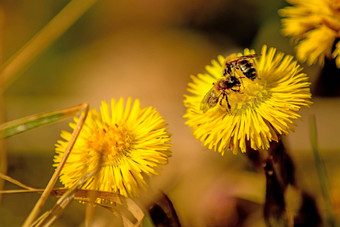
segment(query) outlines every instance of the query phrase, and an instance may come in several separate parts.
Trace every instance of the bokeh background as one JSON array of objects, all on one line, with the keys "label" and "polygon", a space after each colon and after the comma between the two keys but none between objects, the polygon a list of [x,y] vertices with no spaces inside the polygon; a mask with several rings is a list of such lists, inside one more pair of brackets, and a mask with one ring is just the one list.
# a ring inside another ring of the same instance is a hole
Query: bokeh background
[{"label": "bokeh background", "polygon": [[[294,54],[294,46],[280,32],[281,24],[277,10],[288,4],[282,0],[210,0],[165,1],[147,0],[114,1],[100,0],[66,32],[31,63],[7,89],[2,95],[4,121],[8,121],[33,114],[61,109],[88,102],[92,108],[98,108],[102,99],[108,101],[112,98],[129,97],[140,99],[142,106],[154,106],[168,122],[173,144],[173,155],[159,176],[150,179],[150,191],[162,190],[168,194],[176,209],[183,226],[241,226],[234,217],[243,218],[243,226],[263,225],[261,204],[265,191],[264,174],[254,172],[243,154],[235,155],[227,152],[223,157],[217,153],[204,149],[199,141],[195,140],[183,117],[185,109],[182,103],[190,75],[204,72],[204,67],[218,55],[241,51],[245,48],[253,48],[258,52],[263,44],[289,54]],[[340,198],[339,157],[340,99],[336,97],[313,97],[313,106],[301,110],[302,119],[297,122],[296,130],[283,139],[296,164],[299,184],[316,198],[321,212],[323,206],[310,143],[310,116],[314,114],[316,118],[320,151],[327,168],[333,205],[340,216]],[[8,157],[8,175],[32,187],[43,188],[53,172],[52,164],[54,145],[59,138],[60,130],[69,128],[70,119],[24,133],[5,140]],[[65,0],[54,1],[50,0],[1,0],[0,5],[0,60],[5,62],[58,13],[69,2]],[[5,195],[0,208],[0,226],[20,226],[40,195],[31,194]],[[73,226],[82,225],[84,216],[84,206],[74,201],[54,226]],[[98,208],[98,226],[111,226],[113,217],[109,212]],[[315,88],[320,67],[303,65]],[[47,204],[46,210],[56,201],[51,198]],[[15,188],[7,183],[5,189]]]}]

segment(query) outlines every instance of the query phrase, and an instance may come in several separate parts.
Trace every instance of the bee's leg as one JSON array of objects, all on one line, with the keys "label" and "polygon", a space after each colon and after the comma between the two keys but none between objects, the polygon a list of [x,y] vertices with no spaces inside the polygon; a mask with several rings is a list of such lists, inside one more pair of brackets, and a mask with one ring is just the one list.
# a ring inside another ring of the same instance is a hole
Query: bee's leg
[{"label": "bee's leg", "polygon": [[226,74],[228,74],[232,76],[235,76],[233,75],[232,66],[230,64],[226,64],[226,69],[224,71],[227,73],[223,75],[226,76]]},{"label": "bee's leg", "polygon": [[[219,102],[219,105],[222,106],[222,102],[224,97],[222,97]],[[224,93],[223,96],[225,95]]]},{"label": "bee's leg", "polygon": [[223,72],[223,76],[226,76],[228,72],[227,69],[224,69]]},{"label": "bee's leg", "polygon": [[233,88],[229,89],[235,92],[244,93],[240,91],[242,90],[240,90],[241,87],[242,81],[240,85],[239,83],[238,86],[235,86],[237,85],[233,86],[238,88],[236,89],[232,87]]},{"label": "bee's leg", "polygon": [[231,107],[228,100],[227,94],[225,94],[225,97],[229,111],[231,108]]},{"label": "bee's leg", "polygon": [[[242,85],[243,89],[245,88],[243,82],[243,78],[246,78],[242,76],[240,77],[239,77],[241,85]],[[238,89],[238,91],[239,91],[239,90]]]},{"label": "bee's leg", "polygon": [[224,97],[225,97],[227,104],[228,109],[229,109],[230,111],[231,107],[228,100],[227,95],[228,94],[224,93],[221,95],[224,96],[220,99],[219,104],[221,106],[223,106],[222,101],[223,103]]}]

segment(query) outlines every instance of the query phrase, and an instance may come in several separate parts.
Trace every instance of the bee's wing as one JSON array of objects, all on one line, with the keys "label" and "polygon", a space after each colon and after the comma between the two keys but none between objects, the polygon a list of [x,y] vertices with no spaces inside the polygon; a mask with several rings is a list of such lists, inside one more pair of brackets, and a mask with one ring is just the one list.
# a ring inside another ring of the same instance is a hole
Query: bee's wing
[{"label": "bee's wing", "polygon": [[203,98],[200,105],[200,109],[204,112],[205,112],[209,109],[215,106],[218,102],[219,96],[216,92],[214,87],[212,87],[206,94]]}]

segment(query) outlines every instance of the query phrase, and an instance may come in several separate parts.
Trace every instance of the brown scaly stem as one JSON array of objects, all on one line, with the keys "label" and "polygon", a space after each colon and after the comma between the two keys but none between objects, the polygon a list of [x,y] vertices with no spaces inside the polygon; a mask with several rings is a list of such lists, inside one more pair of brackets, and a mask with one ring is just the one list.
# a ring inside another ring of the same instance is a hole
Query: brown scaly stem
[{"label": "brown scaly stem", "polygon": [[283,143],[280,139],[279,142],[272,142],[270,148],[268,152],[270,157],[272,157],[274,166],[280,179],[282,183],[285,188],[289,185],[296,186],[295,171],[295,167],[292,159],[285,148]]},{"label": "brown scaly stem", "polygon": [[151,206],[148,210],[150,216],[154,225],[158,227],[165,227],[169,226],[174,227],[180,227],[181,225],[180,223],[174,207],[171,201],[166,194],[162,193],[161,192],[160,198],[157,199]]},{"label": "brown scaly stem", "polygon": [[281,184],[274,169],[273,159],[269,157],[265,160],[265,164],[264,168],[266,177],[266,191],[264,209],[264,216],[267,226],[287,226],[287,221],[285,215],[285,205],[286,207],[284,196],[285,187]]},{"label": "brown scaly stem", "polygon": [[[264,207],[264,216],[267,226],[287,226],[291,224],[291,226],[308,226],[317,227],[322,225],[321,216],[317,208],[316,203],[314,198],[299,187],[295,174],[296,170],[293,160],[284,146],[283,142],[280,140],[277,142],[272,142],[269,150],[264,152],[262,151],[256,151],[251,149],[247,149],[247,157],[258,170],[261,165],[263,166],[266,177],[266,193]],[[293,219],[292,223],[289,223],[286,214],[285,193],[288,186],[291,186],[300,192],[301,200],[301,206]]]}]

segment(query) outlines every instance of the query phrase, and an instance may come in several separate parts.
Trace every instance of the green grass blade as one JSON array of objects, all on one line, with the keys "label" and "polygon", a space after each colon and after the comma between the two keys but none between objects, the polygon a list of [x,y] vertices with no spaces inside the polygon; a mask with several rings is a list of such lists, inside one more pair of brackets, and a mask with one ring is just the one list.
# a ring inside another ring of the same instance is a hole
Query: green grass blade
[{"label": "green grass blade", "polygon": [[329,192],[329,188],[328,179],[325,166],[320,155],[318,144],[317,131],[316,122],[315,115],[311,116],[310,125],[310,135],[312,148],[316,167],[317,172],[320,184],[322,196],[324,201],[325,213],[326,217],[325,218],[326,226],[337,226],[333,213],[331,201]]},{"label": "green grass blade", "polygon": [[50,112],[48,113],[38,114],[30,116],[4,123],[4,124],[0,125],[0,139],[9,137],[44,125],[50,124],[57,121],[70,117],[74,116],[77,112],[81,111],[88,104],[82,104],[77,106],[61,110]]}]

